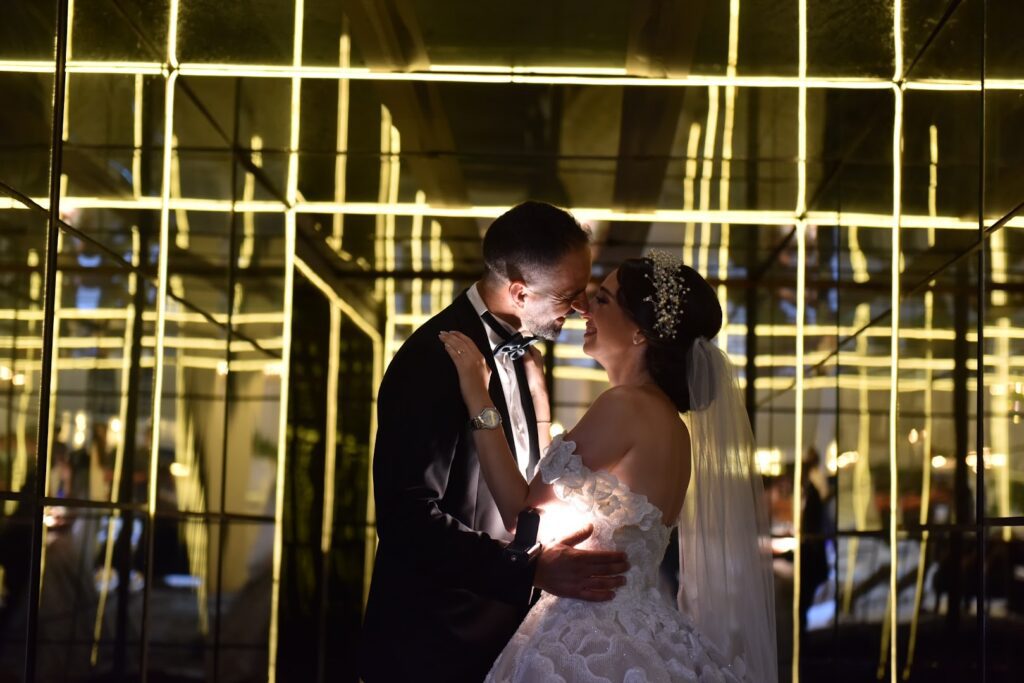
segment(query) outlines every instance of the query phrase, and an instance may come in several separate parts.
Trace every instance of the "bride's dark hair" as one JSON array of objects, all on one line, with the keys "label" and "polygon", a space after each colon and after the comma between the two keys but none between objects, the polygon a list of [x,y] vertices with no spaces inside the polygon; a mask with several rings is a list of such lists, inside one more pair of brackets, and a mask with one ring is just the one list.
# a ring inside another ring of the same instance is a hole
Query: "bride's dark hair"
[{"label": "bride's dark hair", "polygon": [[648,370],[657,384],[669,397],[680,412],[688,412],[691,408],[687,377],[687,360],[694,341],[701,336],[710,340],[721,330],[723,313],[715,291],[701,275],[687,265],[679,264],[671,274],[682,281],[683,287],[689,289],[684,294],[675,323],[675,337],[667,338],[656,330],[655,291],[652,259],[647,258],[626,259],[618,268],[618,302],[639,327],[647,340],[646,358]]}]

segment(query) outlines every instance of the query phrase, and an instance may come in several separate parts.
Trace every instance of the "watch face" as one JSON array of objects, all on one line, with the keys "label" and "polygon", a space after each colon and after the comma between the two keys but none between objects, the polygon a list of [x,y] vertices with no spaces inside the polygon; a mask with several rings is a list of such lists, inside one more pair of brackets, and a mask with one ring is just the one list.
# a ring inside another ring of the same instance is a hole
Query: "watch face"
[{"label": "watch face", "polygon": [[482,411],[480,415],[480,422],[484,428],[491,429],[496,428],[501,422],[500,415],[496,409],[490,408]]}]

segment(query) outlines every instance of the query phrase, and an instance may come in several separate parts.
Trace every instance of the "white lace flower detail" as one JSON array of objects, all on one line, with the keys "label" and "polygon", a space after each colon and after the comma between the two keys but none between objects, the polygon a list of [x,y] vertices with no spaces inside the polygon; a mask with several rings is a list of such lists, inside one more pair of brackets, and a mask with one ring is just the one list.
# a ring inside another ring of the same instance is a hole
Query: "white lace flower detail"
[{"label": "white lace flower detail", "polygon": [[614,527],[637,526],[644,530],[648,530],[661,520],[661,513],[644,495],[633,492],[613,474],[604,470],[592,471],[583,464],[581,456],[575,452],[576,444],[560,435],[553,440],[540,464],[539,469],[545,483],[552,484],[557,497],[582,513],[596,513],[606,518]]}]

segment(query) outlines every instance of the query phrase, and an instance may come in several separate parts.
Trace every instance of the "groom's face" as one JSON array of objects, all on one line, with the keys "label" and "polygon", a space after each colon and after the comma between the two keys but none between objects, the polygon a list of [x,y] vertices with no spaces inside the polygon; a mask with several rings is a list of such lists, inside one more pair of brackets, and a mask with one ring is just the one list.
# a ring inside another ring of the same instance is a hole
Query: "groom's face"
[{"label": "groom's face", "polygon": [[555,340],[560,333],[566,319],[574,311],[585,312],[587,308],[586,288],[590,278],[591,264],[591,255],[588,247],[582,247],[566,254],[556,267],[531,274],[528,282],[523,282],[520,290],[516,296],[521,326],[534,335],[549,340]]}]

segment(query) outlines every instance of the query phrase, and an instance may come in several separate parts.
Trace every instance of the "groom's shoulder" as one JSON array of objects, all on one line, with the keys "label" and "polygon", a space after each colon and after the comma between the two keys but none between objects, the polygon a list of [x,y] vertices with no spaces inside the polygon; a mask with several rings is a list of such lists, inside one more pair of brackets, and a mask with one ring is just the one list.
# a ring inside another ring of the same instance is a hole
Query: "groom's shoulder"
[{"label": "groom's shoulder", "polygon": [[461,330],[465,327],[465,313],[462,309],[463,305],[468,304],[458,298],[445,308],[418,326],[403,343],[401,348],[417,349],[421,347],[426,347],[440,351],[442,347],[437,338],[438,333],[442,331]]},{"label": "groom's shoulder", "polygon": [[424,360],[435,361],[448,360],[438,336],[439,332],[456,329],[461,331],[465,326],[465,316],[460,307],[469,304],[457,298],[452,304],[422,323],[401,345],[388,367],[387,375],[404,374],[412,365],[420,373],[426,371],[440,371],[446,369],[455,370],[446,362],[432,362],[424,364]]}]

